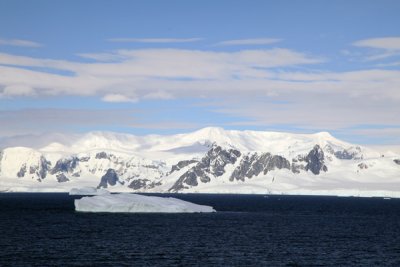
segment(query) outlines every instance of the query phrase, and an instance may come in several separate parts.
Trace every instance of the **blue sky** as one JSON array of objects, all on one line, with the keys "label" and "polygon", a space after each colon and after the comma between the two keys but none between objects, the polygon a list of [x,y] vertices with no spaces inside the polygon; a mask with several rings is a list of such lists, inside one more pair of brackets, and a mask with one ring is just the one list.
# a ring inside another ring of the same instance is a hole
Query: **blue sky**
[{"label": "blue sky", "polygon": [[163,134],[185,132],[208,126],[218,126],[228,129],[248,129],[313,133],[317,131],[327,131],[344,140],[364,144],[400,144],[400,138],[400,5],[399,1],[144,1],[34,1],[0,0],[0,137],[53,132],[83,132],[95,130],[117,131],[138,134],[158,133]]}]

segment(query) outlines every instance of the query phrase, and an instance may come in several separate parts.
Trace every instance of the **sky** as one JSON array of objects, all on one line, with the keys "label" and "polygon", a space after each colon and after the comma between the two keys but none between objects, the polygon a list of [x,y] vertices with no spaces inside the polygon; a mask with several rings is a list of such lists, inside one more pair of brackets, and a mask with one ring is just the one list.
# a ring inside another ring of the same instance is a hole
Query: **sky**
[{"label": "sky", "polygon": [[32,1],[0,0],[0,141],[23,136],[38,136],[51,133],[83,133],[91,131],[113,131],[140,135],[151,134],[169,134],[187,132],[210,126],[241,130],[257,130],[308,133],[327,131],[336,137],[349,142],[375,145],[400,144],[400,1],[392,0],[371,1],[367,0],[298,1],[294,0],[258,1],[213,0],[191,1],[163,1],[41,0]]}]

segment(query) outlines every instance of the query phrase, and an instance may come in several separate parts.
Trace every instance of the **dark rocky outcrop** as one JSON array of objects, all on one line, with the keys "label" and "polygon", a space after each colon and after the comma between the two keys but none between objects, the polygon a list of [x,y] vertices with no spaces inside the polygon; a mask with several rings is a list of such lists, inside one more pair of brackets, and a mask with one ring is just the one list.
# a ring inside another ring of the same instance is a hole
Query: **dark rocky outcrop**
[{"label": "dark rocky outcrop", "polygon": [[79,158],[79,162],[88,162],[90,158],[89,156],[84,156]]},{"label": "dark rocky outcrop", "polygon": [[158,169],[158,166],[152,164],[150,165],[142,165],[142,167],[149,169]]},{"label": "dark rocky outcrop", "polygon": [[133,180],[128,186],[128,187],[134,189],[132,190],[147,189],[151,189],[157,186],[160,186],[162,183],[158,181],[159,182],[152,181],[154,182],[150,182],[150,180],[146,179],[136,179],[138,180]]},{"label": "dark rocky outcrop", "polygon": [[364,163],[359,163],[358,165],[359,169],[368,169],[368,165]]},{"label": "dark rocky outcrop", "polygon": [[64,175],[66,174],[61,173],[56,175],[57,181],[60,183],[67,182],[70,180]]},{"label": "dark rocky outcrop", "polygon": [[182,160],[184,161],[180,161],[176,164],[171,167],[171,169],[170,173],[173,173],[174,171],[178,171],[183,168],[191,164],[198,162],[197,160]]},{"label": "dark rocky outcrop", "polygon": [[101,179],[100,184],[96,187],[99,188],[107,188],[108,186],[109,185],[114,186],[119,180],[119,178],[115,170],[110,168],[110,169],[107,170],[106,174],[101,177]]},{"label": "dark rocky outcrop", "polygon": [[17,177],[22,178],[20,177],[24,177],[27,170],[26,165],[27,164],[23,164],[20,169],[17,173]]},{"label": "dark rocky outcrop", "polygon": [[275,156],[271,156],[270,160],[269,160],[265,169],[264,170],[264,174],[267,174],[267,172],[276,169],[274,168],[280,169],[284,169],[282,168],[289,169],[290,169],[290,163],[287,159],[283,157],[278,155],[273,155]]},{"label": "dark rocky outcrop", "polygon": [[334,152],[335,157],[339,159],[346,160],[358,159],[362,159],[363,158],[361,154],[360,156],[361,148],[357,146],[353,151],[344,149],[345,150],[339,151]]},{"label": "dark rocky outcrop", "polygon": [[230,178],[230,181],[233,181],[234,179],[244,181],[245,177],[250,178],[254,176],[256,176],[264,170],[265,165],[262,159],[255,153],[256,154],[250,155],[252,156],[247,155],[243,157],[241,161],[239,166],[235,168]]},{"label": "dark rocky outcrop", "polygon": [[50,168],[51,164],[51,162],[44,159],[46,158],[42,157],[41,158],[41,163],[40,172],[39,170],[40,175],[42,178],[42,179],[46,177],[46,175],[48,172]]},{"label": "dark rocky outcrop", "polygon": [[128,186],[128,187],[133,189],[136,190],[144,188],[150,183],[150,180],[146,179],[136,179],[132,181]]},{"label": "dark rocky outcrop", "polygon": [[[278,155],[273,155],[270,153],[264,153],[260,154],[256,153],[245,155],[239,164],[232,173],[229,179],[231,181],[237,180],[244,181],[260,174],[266,175],[270,171],[277,169],[286,169],[290,170],[294,173],[300,173],[301,170],[310,171],[317,176],[322,171],[326,172],[328,169],[325,163],[325,157],[324,152],[319,145],[315,145],[311,151],[306,156],[299,156],[293,160],[292,165],[285,157]],[[241,155],[240,151],[232,149],[227,150],[215,144],[200,161],[179,177],[175,184],[171,187],[169,191],[176,192],[186,188],[198,186],[199,183],[206,183],[217,177],[222,176],[225,172],[225,166],[228,164],[234,164]],[[179,164],[174,165],[171,171],[179,170]],[[186,166],[194,162],[182,162],[181,167]]]},{"label": "dark rocky outcrop", "polygon": [[222,175],[225,173],[225,169],[224,169],[227,164],[233,164],[236,162],[237,158],[241,156],[240,151],[233,149],[226,150],[219,146],[213,146],[208,152],[206,157],[202,158],[202,160],[199,164],[200,167],[206,170],[209,170],[210,173],[217,177]]},{"label": "dark rocky outcrop", "polygon": [[326,165],[324,163],[324,153],[322,149],[321,149],[319,145],[315,145],[314,147],[303,160],[306,162],[305,169],[306,171],[310,170],[313,173],[317,175],[322,171],[326,172],[328,170]]},{"label": "dark rocky outcrop", "polygon": [[109,155],[105,152],[100,152],[96,154],[95,158],[98,159],[109,159]]},{"label": "dark rocky outcrop", "polygon": [[34,174],[37,170],[37,166],[30,166],[29,172],[30,174]]},{"label": "dark rocky outcrop", "polygon": [[394,159],[394,161],[393,159],[394,163],[398,164],[399,166],[400,164],[400,159]]},{"label": "dark rocky outcrop", "polygon": [[338,151],[334,152],[335,157],[339,159],[345,160],[349,160],[353,159],[354,156],[355,155],[350,153],[346,150],[342,150],[344,151]]},{"label": "dark rocky outcrop", "polygon": [[79,162],[79,159],[76,157],[75,156],[68,158],[64,158],[57,161],[53,169],[52,169],[50,173],[53,174],[55,174],[61,172],[70,173],[74,171],[74,170],[77,166]]},{"label": "dark rocky outcrop", "polygon": [[36,170],[36,173],[40,179],[44,179],[46,177],[51,165],[51,162],[46,160],[44,156],[41,156],[40,158],[39,165]]},{"label": "dark rocky outcrop", "polygon": [[350,147],[346,149],[341,150],[337,150],[335,151],[330,145],[326,145],[324,148],[324,150],[328,153],[333,155],[337,158],[343,160],[352,160],[352,159],[356,160],[363,159],[363,156],[361,152],[361,147],[357,146],[353,147]]},{"label": "dark rocky outcrop", "polygon": [[205,183],[209,182],[211,180],[209,176],[202,170],[198,168],[192,168],[186,172],[182,175],[179,178],[175,183],[174,186],[168,191],[177,192],[182,189],[187,188],[189,188],[187,186],[193,187],[198,185],[198,179]]},{"label": "dark rocky outcrop", "polygon": [[197,186],[199,182],[205,183],[210,182],[212,177],[217,177],[222,176],[225,172],[225,166],[228,164],[234,164],[241,155],[240,151],[233,149],[225,149],[217,145],[213,145],[204,157],[198,163],[183,174],[179,178],[175,183],[168,191],[177,192],[189,186]]},{"label": "dark rocky outcrop", "polygon": [[289,161],[285,158],[281,156],[277,155],[273,155],[269,153],[264,153],[259,156],[256,152],[250,156],[248,155],[244,156],[240,164],[233,172],[229,181],[238,180],[244,181],[246,177],[251,178],[254,176],[258,176],[262,171],[264,175],[270,171],[276,169],[290,169],[291,166]]},{"label": "dark rocky outcrop", "polygon": [[293,158],[293,161],[291,167],[291,171],[296,174],[300,173],[301,170],[305,170],[305,166],[301,164],[297,164]]}]

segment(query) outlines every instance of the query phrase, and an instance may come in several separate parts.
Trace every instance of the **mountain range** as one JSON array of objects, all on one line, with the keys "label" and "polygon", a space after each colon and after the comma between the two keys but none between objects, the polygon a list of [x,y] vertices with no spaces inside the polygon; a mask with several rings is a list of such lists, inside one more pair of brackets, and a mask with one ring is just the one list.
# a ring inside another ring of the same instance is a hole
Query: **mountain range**
[{"label": "mountain range", "polygon": [[11,192],[65,192],[72,188],[89,187],[103,188],[116,192],[202,193],[234,193],[324,195],[400,197],[400,155],[389,150],[383,153],[372,148],[351,144],[337,139],[326,132],[311,134],[297,134],[274,132],[225,130],[221,128],[210,127],[186,134],[136,136],[132,135],[106,132],[93,132],[64,139],[60,142],[51,142],[39,148],[33,147],[8,147],[0,150],[0,190]]}]

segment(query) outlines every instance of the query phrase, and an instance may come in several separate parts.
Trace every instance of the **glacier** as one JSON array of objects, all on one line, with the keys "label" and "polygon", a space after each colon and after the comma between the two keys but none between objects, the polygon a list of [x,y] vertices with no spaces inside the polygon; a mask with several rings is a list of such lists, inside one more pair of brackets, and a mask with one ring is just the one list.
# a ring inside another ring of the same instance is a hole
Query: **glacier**
[{"label": "glacier", "polygon": [[106,212],[143,213],[204,213],[217,212],[210,206],[199,205],[178,199],[169,197],[168,198],[164,197],[146,196],[142,195],[125,193],[118,194],[102,195],[90,197],[85,197],[75,200],[75,210],[81,212]]},{"label": "glacier", "polygon": [[105,189],[111,192],[147,193],[227,193],[260,194],[321,195],[400,197],[400,150],[396,147],[377,148],[348,143],[338,139],[326,132],[311,134],[298,134],[278,132],[225,130],[221,128],[209,127],[194,132],[172,135],[151,135],[143,136],[106,132],[94,132],[62,138],[69,141],[62,143],[49,139],[48,144],[39,148],[34,144],[30,147],[7,147],[0,150],[0,192],[68,192],[73,188],[82,188],[89,187],[101,190]]}]

